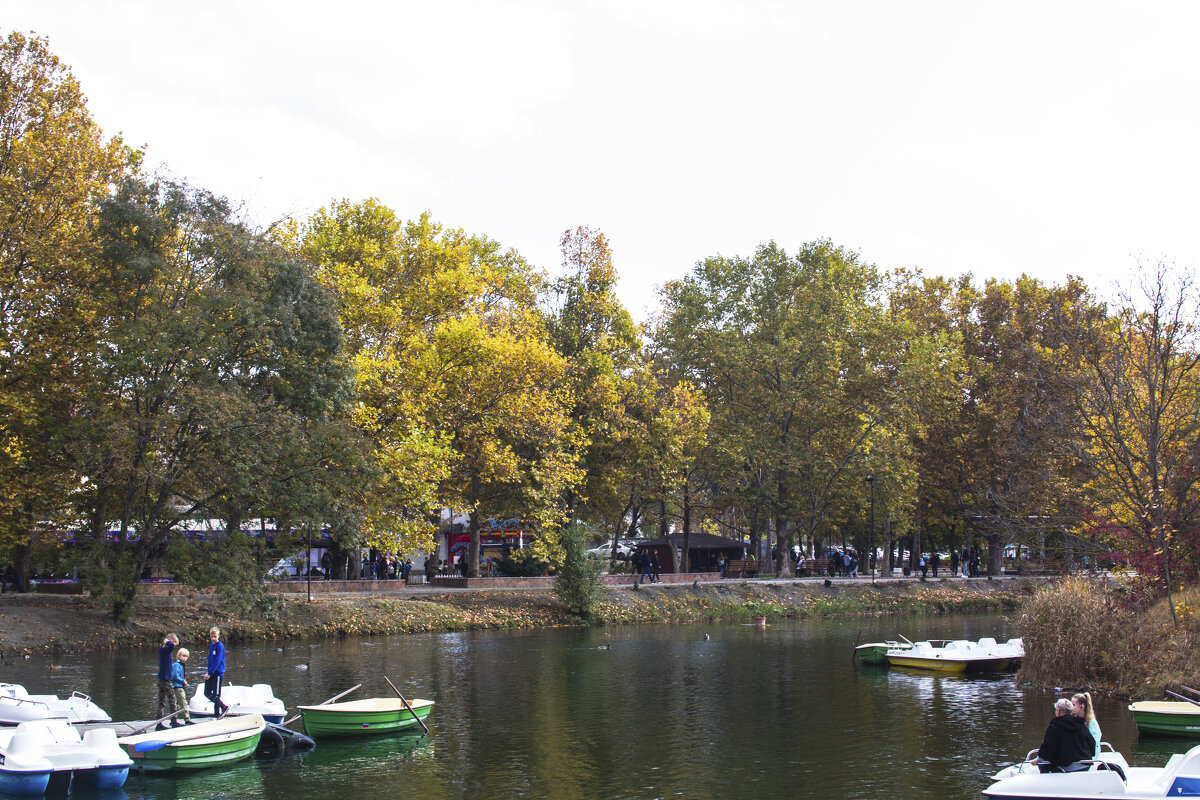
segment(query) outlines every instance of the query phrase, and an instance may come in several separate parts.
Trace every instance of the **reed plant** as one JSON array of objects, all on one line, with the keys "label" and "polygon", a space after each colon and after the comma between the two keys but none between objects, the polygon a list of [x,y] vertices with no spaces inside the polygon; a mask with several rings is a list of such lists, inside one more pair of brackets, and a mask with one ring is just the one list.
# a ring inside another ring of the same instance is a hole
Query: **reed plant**
[{"label": "reed plant", "polygon": [[1178,691],[1178,686],[1200,686],[1200,620],[1200,587],[1181,587],[1175,596],[1177,624],[1173,622],[1167,599],[1147,605],[1125,587],[1083,577],[1072,577],[1043,588],[1024,604],[1018,620],[1026,651],[1021,673],[1022,679],[1038,685],[1077,688],[1103,688],[1140,699],[1162,699],[1166,689]]}]

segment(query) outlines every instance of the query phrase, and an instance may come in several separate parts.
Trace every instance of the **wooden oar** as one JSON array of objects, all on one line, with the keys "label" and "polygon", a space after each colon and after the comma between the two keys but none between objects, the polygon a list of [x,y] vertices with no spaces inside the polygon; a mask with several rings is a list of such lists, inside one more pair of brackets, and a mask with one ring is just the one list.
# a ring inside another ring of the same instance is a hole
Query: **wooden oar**
[{"label": "wooden oar", "polygon": [[1187,691],[1200,696],[1200,691],[1187,686],[1180,686]]},{"label": "wooden oar", "polygon": [[256,730],[258,726],[252,726],[225,731],[192,733],[188,736],[167,740],[151,740],[135,743],[133,752],[150,752],[174,744],[181,742],[224,735],[231,735]]},{"label": "wooden oar", "polygon": [[408,702],[394,684],[385,676],[385,680],[388,684],[401,700],[406,709],[413,715],[424,731],[424,735],[428,735],[430,734],[429,730],[421,718],[416,713]]},{"label": "wooden oar", "polygon": [[[348,694],[360,688],[362,684],[359,684],[333,697],[316,705],[326,705],[334,702]],[[283,727],[301,718],[300,713],[280,723]]]},{"label": "wooden oar", "polygon": [[186,709],[180,709],[170,714],[157,720],[151,722],[142,728],[134,730],[130,735],[138,735],[147,731],[159,724],[171,719],[182,712]]},{"label": "wooden oar", "polygon": [[902,634],[898,634],[902,640],[910,645],[914,644],[913,643],[913,642],[903,635]]},{"label": "wooden oar", "polygon": [[1194,705],[1200,706],[1200,701],[1195,700],[1179,694],[1169,690],[1163,690],[1168,694],[1181,700],[1185,701]]}]

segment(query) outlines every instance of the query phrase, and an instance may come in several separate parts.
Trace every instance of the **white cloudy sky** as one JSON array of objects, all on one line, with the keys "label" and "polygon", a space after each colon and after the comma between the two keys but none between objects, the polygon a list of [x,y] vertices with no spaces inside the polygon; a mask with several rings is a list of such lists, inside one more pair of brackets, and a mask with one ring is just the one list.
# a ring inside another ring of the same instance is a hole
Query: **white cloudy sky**
[{"label": "white cloudy sky", "polygon": [[1197,191],[1200,187],[1200,3],[909,0],[796,2],[605,0],[280,1],[0,0],[2,27],[45,35],[81,81],[104,130],[147,148],[149,162],[244,203],[260,222],[309,213],[334,198],[378,197],[407,218],[428,209],[441,222],[496,238],[545,268],[558,266],[558,235],[579,224],[607,233],[622,277],[621,296],[638,317],[652,300],[654,285],[681,276],[705,256],[745,254],[772,238],[789,249],[825,236],[883,267],[920,267],[927,272],[1011,278],[1025,272],[1053,281],[1077,273],[1098,286],[1126,277],[1138,262],[1168,260],[1186,268],[1200,263]]}]

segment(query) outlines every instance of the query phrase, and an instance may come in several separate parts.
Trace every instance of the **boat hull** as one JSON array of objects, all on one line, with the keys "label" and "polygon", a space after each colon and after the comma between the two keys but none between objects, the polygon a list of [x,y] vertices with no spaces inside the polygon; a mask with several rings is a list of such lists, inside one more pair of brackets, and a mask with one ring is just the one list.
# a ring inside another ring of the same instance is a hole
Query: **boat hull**
[{"label": "boat hull", "polygon": [[99,790],[108,790],[121,788],[127,780],[130,766],[118,766],[116,767],[104,767],[88,770],[80,770],[73,772],[72,785],[83,785]]},{"label": "boat hull", "polygon": [[119,739],[120,744],[130,756],[138,769],[151,772],[197,770],[220,766],[248,758],[256,750],[266,723],[259,714],[245,717],[226,718],[163,731],[157,731]]},{"label": "boat hull", "polygon": [[966,673],[968,667],[967,662],[949,659],[932,659],[903,656],[887,656],[888,663],[892,666],[914,668],[954,674]]},{"label": "boat hull", "polygon": [[11,771],[0,767],[0,792],[12,795],[43,795],[47,789],[52,772],[51,770],[24,771]]},{"label": "boat hull", "polygon": [[1189,703],[1166,701],[1159,702],[1142,702],[1130,704],[1129,708],[1139,733],[1187,738],[1200,739],[1200,707]]},{"label": "boat hull", "polygon": [[981,659],[965,660],[915,657],[909,656],[888,656],[888,662],[893,666],[905,667],[957,674],[972,672],[1004,672],[1011,668],[1011,659]]},{"label": "boat hull", "polygon": [[167,747],[154,751],[140,754],[135,759],[140,770],[151,771],[191,770],[212,768],[247,758],[256,750],[261,734],[257,734],[252,737],[229,743]]},{"label": "boat hull", "polygon": [[887,658],[890,665],[955,674],[1007,671],[1020,662],[1024,652],[1017,639],[1000,646],[993,638],[985,638],[975,642],[964,640],[934,640],[917,642],[908,648],[894,648],[887,651]]},{"label": "boat hull", "polygon": [[410,701],[411,713],[398,699],[393,702],[390,698],[381,700],[357,701],[299,708],[308,736],[318,737],[376,735],[408,730],[419,726],[418,718],[425,720],[434,705],[433,701],[417,699]]}]

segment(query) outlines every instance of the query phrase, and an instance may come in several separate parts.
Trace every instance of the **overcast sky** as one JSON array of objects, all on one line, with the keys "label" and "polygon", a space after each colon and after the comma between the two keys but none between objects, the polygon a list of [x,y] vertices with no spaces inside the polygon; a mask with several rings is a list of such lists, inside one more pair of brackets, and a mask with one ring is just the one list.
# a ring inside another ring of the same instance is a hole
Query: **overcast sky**
[{"label": "overcast sky", "polygon": [[612,244],[624,301],[638,318],[653,300],[655,285],[681,276],[710,254],[747,255],[770,239],[793,251],[804,242],[827,237],[883,268],[917,267],[934,274],[1013,278],[1024,272],[1052,281],[1077,273],[1099,288],[1128,276],[1138,263],[1200,264],[1200,47],[1200,2],[921,2],[680,0],[340,2],[0,0],[4,28],[42,34],[80,80],[103,129],[147,149],[147,162],[244,204],[259,223],[312,212],[335,198],[377,197],[407,219],[427,210],[440,222],[499,240],[544,268],[557,268],[559,234],[579,224],[601,229]]}]

